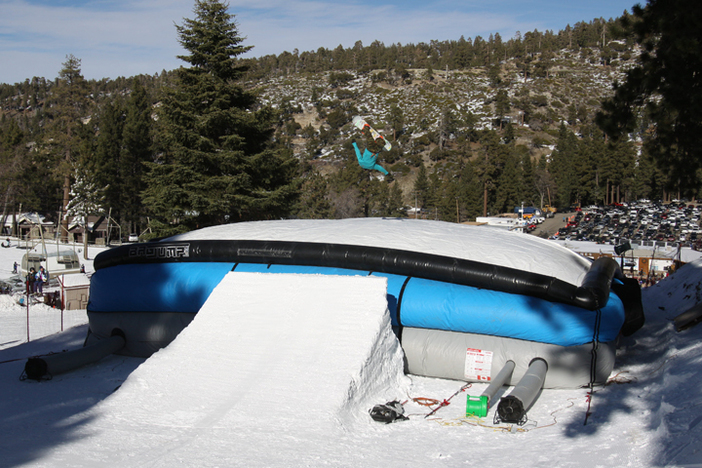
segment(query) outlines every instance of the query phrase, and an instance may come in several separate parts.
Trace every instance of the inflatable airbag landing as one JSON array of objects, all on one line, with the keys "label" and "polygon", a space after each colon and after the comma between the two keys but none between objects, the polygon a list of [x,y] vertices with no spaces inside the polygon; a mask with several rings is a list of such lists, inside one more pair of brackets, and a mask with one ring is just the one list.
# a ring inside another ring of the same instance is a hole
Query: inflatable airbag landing
[{"label": "inflatable airbag landing", "polygon": [[96,257],[88,311],[92,340],[103,338],[114,328],[121,328],[129,338],[121,353],[147,356],[169,343],[190,321],[228,271],[300,274],[347,275],[375,275],[387,278],[387,297],[392,323],[398,329],[411,373],[464,380],[481,380],[468,372],[471,350],[489,353],[498,368],[511,358],[517,365],[512,379],[519,379],[525,370],[524,358],[542,357],[549,365],[545,387],[575,387],[605,380],[613,365],[613,342],[625,323],[643,323],[635,315],[640,314],[640,290],[628,287],[622,297],[612,285],[622,275],[614,260],[601,258],[595,264],[555,244],[530,236],[496,229],[431,221],[366,218],[343,220],[300,220],[241,223],[204,229],[152,243],[125,246],[108,251]]}]

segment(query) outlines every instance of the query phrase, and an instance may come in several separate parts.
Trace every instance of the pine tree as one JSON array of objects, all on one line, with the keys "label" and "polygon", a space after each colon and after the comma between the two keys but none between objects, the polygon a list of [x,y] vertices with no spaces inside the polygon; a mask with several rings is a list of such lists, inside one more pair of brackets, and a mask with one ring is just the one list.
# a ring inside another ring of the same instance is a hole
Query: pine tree
[{"label": "pine tree", "polygon": [[393,132],[393,140],[397,140],[398,134],[401,134],[404,126],[404,115],[402,109],[396,104],[392,104],[390,108],[388,118],[388,122]]},{"label": "pine tree", "polygon": [[55,105],[50,109],[51,129],[46,135],[48,145],[54,150],[55,154],[62,162],[57,165],[56,175],[62,181],[63,193],[61,210],[64,215],[61,221],[61,239],[67,239],[68,229],[68,221],[65,215],[70,196],[71,179],[75,154],[80,144],[80,137],[83,118],[87,116],[89,103],[88,98],[88,85],[81,73],[81,61],[72,55],[68,55],[59,74],[55,95]]},{"label": "pine tree", "polygon": [[105,188],[105,207],[111,209],[114,218],[119,219],[123,209],[122,198],[125,193],[122,184],[120,166],[120,155],[122,143],[122,132],[123,126],[122,111],[117,103],[108,100],[101,110],[98,120],[98,134],[94,156],[88,163],[88,169],[95,174],[95,184]]},{"label": "pine tree", "polygon": [[5,226],[5,222],[10,210],[14,212],[15,200],[20,193],[22,186],[21,179],[25,172],[26,160],[26,156],[22,150],[22,143],[24,139],[24,134],[14,119],[5,119],[4,114],[0,125],[0,195],[2,198],[2,215],[0,218],[0,226]]},{"label": "pine tree", "polygon": [[504,117],[509,113],[511,108],[508,94],[504,89],[500,89],[497,93],[495,100],[495,112],[497,117],[499,121],[499,126],[501,130],[502,127],[502,122]]},{"label": "pine tree", "polygon": [[74,181],[70,189],[69,200],[66,206],[66,220],[70,219],[75,223],[83,228],[84,259],[88,259],[88,244],[89,216],[101,213],[103,212],[104,197],[103,192],[96,184],[93,177],[84,170],[86,169],[77,163],[74,168]]},{"label": "pine tree", "polygon": [[702,64],[700,31],[702,23],[702,9],[695,0],[648,0],[647,6],[634,5],[632,9],[633,15],[622,19],[626,34],[633,34],[643,50],[638,59],[638,65],[628,70],[624,83],[615,83],[613,96],[603,102],[603,112],[597,114],[597,122],[611,137],[625,137],[636,129],[641,119],[650,122],[649,129],[642,135],[646,149],[658,162],[660,168],[668,173],[669,184],[695,194],[700,182],[698,169],[702,168],[702,147],[699,143],[699,137],[702,133],[702,121],[699,117],[699,110],[702,105]]},{"label": "pine tree", "polygon": [[476,173],[476,161],[469,161],[462,169],[460,175],[459,199],[460,211],[460,219],[474,219],[478,216],[481,216],[483,211],[483,184]]},{"label": "pine tree", "polygon": [[529,200],[524,200],[523,195],[520,189],[522,181],[520,166],[521,162],[517,155],[512,151],[505,151],[503,155],[503,165],[496,184],[494,210],[496,212],[512,212],[513,208]]},{"label": "pine tree", "polygon": [[398,183],[395,183],[391,185],[388,202],[388,209],[387,216],[392,217],[407,217],[407,211],[404,205],[403,201],[402,192]]},{"label": "pine tree", "polygon": [[[534,173],[534,166],[529,153],[526,147],[521,157],[521,181],[520,188],[521,200],[525,201],[525,202],[535,206],[537,199],[535,190]],[[524,148],[523,146],[519,148]]]},{"label": "pine tree", "polygon": [[459,210],[457,209],[459,188],[455,181],[452,179],[443,183],[441,187],[441,196],[437,204],[437,219],[448,222],[458,222]]},{"label": "pine tree", "polygon": [[497,206],[495,192],[502,172],[504,168],[505,159],[504,146],[500,144],[500,139],[496,131],[491,130],[481,133],[482,153],[477,160],[478,175],[483,180],[483,215],[485,216],[490,212],[494,213],[499,211],[502,207]]},{"label": "pine tree", "polygon": [[145,188],[144,177],[144,164],[151,160],[152,149],[151,138],[152,121],[151,110],[146,91],[137,78],[133,78],[132,83],[132,93],[127,103],[122,138],[119,171],[122,190],[121,209],[122,207],[121,220],[129,226],[129,232],[141,232],[140,223],[144,214],[140,194]]},{"label": "pine tree", "polygon": [[542,208],[546,205],[550,205],[554,202],[551,195],[554,194],[554,188],[555,184],[552,175],[548,170],[548,164],[545,156],[543,154],[538,161],[534,170],[534,188],[539,198],[539,207]]},{"label": "pine tree", "polygon": [[415,206],[415,211],[421,207],[422,209],[426,207],[429,195],[429,181],[425,165],[423,163],[419,166],[413,188],[414,196],[417,206]]},{"label": "pine tree", "polygon": [[326,180],[322,175],[315,171],[308,176],[303,184],[301,195],[296,213],[297,217],[304,219],[327,219],[333,217],[333,210],[328,195],[328,185]]},{"label": "pine tree", "polygon": [[572,203],[577,187],[577,183],[574,162],[577,156],[578,146],[578,142],[574,134],[563,123],[559,130],[559,135],[555,149],[552,154],[552,158],[549,167],[549,171],[552,175],[556,185],[556,194],[550,193],[553,198],[557,193],[557,203],[559,207],[567,207]]},{"label": "pine tree", "polygon": [[297,164],[289,152],[268,149],[272,134],[273,114],[269,108],[256,109],[256,95],[238,83],[246,68],[236,58],[252,47],[243,45],[233,16],[227,12],[227,5],[215,0],[196,0],[194,10],[196,19],[185,19],[184,24],[176,26],[180,43],[190,54],[178,57],[191,65],[178,69],[174,88],[168,90],[159,112],[156,161],[148,164],[149,170],[143,201],[155,217],[152,227],[158,230],[159,236],[227,222],[274,218],[286,215],[293,206],[298,189],[296,178]]},{"label": "pine tree", "polygon": [[633,194],[635,189],[636,155],[636,151],[632,142],[620,140],[607,145],[607,152],[613,160],[617,161],[619,168],[621,191],[624,201],[629,201],[637,199]]},{"label": "pine tree", "polygon": [[662,191],[658,181],[662,179],[662,176],[656,167],[655,162],[645,150],[638,156],[634,181],[634,195],[637,199],[642,198],[657,199],[662,198]]},{"label": "pine tree", "polygon": [[432,219],[438,219],[437,211],[442,201],[444,193],[443,181],[439,173],[439,166],[435,165],[433,170],[428,176],[429,184],[426,195],[424,208],[429,210]]}]

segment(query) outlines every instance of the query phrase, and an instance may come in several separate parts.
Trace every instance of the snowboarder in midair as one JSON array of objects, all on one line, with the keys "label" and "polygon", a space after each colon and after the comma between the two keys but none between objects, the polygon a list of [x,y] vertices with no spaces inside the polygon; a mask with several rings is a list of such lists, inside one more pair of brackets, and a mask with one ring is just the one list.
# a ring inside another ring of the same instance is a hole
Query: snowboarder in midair
[{"label": "snowboarder in midair", "polygon": [[[378,154],[382,148],[379,144],[370,145],[362,153],[354,140],[352,144],[355,150],[359,165],[363,168],[369,170],[375,170],[379,171],[385,175],[388,175],[388,171],[378,164],[377,161]],[[376,151],[368,150],[371,149]]]}]

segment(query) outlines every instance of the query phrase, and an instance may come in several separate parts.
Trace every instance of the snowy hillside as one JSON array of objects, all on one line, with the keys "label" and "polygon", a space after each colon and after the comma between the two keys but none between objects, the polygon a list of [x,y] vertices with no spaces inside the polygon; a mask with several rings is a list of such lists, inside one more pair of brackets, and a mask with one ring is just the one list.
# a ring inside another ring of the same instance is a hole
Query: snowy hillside
[{"label": "snowy hillside", "polygon": [[[404,123],[403,137],[398,136],[405,155],[422,153],[426,156],[433,147],[425,147],[428,133],[439,131],[441,126],[451,127],[456,134],[466,134],[474,129],[481,130],[494,128],[499,117],[496,108],[497,92],[506,89],[512,107],[507,115],[511,122],[520,123],[524,114],[519,108],[525,106],[532,109],[533,119],[532,125],[520,126],[519,143],[529,146],[536,155],[542,151],[541,142],[554,143],[553,132],[564,121],[568,120],[569,107],[577,106],[585,116],[593,116],[601,98],[611,95],[613,82],[622,79],[631,62],[623,61],[616,66],[606,67],[591,62],[590,58],[562,50],[551,60],[552,74],[546,79],[523,79],[513,59],[502,64],[503,81],[510,84],[505,88],[491,84],[486,68],[477,68],[436,73],[431,79],[427,79],[425,69],[410,70],[410,78],[404,80],[378,78],[387,74],[381,70],[368,73],[348,72],[355,78],[339,86],[330,86],[331,77],[335,72],[308,74],[293,74],[271,77],[248,84],[261,90],[262,102],[287,112],[295,109],[294,119],[303,129],[309,125],[318,131],[322,128],[334,128],[334,140],[325,145],[319,160],[328,163],[344,160],[349,148],[343,148],[343,142],[355,135],[349,121],[338,134],[328,115],[340,109],[370,118],[377,129],[389,129],[392,121],[391,109],[396,105],[401,109]],[[309,151],[307,138],[299,135],[294,139],[294,150],[299,157]],[[444,122],[447,111],[452,115],[452,123]],[[552,148],[543,147],[543,152],[550,154]]]}]

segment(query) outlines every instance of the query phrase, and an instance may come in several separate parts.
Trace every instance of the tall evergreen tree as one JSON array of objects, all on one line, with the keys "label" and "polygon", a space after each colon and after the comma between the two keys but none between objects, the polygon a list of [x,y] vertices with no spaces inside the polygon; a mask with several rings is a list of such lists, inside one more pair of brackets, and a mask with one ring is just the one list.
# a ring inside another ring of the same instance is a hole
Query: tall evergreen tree
[{"label": "tall evergreen tree", "polygon": [[84,259],[88,259],[88,256],[89,216],[102,213],[104,200],[103,190],[97,186],[92,176],[86,172],[84,167],[79,164],[75,164],[74,173],[74,183],[72,184],[69,199],[66,208],[66,217],[71,219],[75,223],[83,228]]},{"label": "tall evergreen tree", "polygon": [[81,60],[70,54],[59,73],[58,82],[55,93],[55,105],[50,109],[51,129],[46,135],[48,144],[54,151],[60,162],[57,166],[56,176],[61,180],[63,191],[61,209],[62,214],[60,238],[67,239],[68,229],[68,220],[66,216],[66,209],[70,199],[71,180],[75,155],[80,144],[81,129],[83,118],[87,116],[89,103],[88,96],[88,85],[81,73]]},{"label": "tall evergreen tree", "polygon": [[480,151],[482,153],[477,160],[478,175],[483,180],[483,216],[487,216],[490,212],[495,213],[500,211],[501,207],[496,206],[495,201],[495,192],[502,172],[504,168],[505,158],[504,145],[500,144],[500,139],[496,131],[491,130],[481,133],[481,139],[482,147]]},{"label": "tall evergreen tree", "polygon": [[460,222],[459,195],[460,189],[454,178],[442,185],[442,195],[438,204],[438,219],[449,222]]},{"label": "tall evergreen tree", "polygon": [[460,175],[459,193],[458,191],[459,200],[460,220],[473,219],[482,215],[483,203],[483,185],[476,173],[475,168],[476,162],[472,161],[468,161],[461,170]]},{"label": "tall evergreen tree", "polygon": [[559,130],[559,135],[555,149],[552,154],[552,158],[549,167],[549,171],[552,175],[556,185],[556,194],[550,193],[559,207],[567,207],[573,202],[577,188],[577,176],[575,168],[575,161],[577,157],[578,147],[578,141],[574,134],[563,123]]},{"label": "tall evergreen tree", "polygon": [[238,82],[246,69],[237,58],[252,47],[243,45],[233,16],[227,12],[228,5],[214,0],[196,0],[194,8],[195,19],[184,19],[184,24],[176,26],[180,43],[190,53],[178,57],[191,65],[178,69],[174,88],[167,91],[159,113],[158,156],[154,162],[148,164],[150,170],[144,195],[144,203],[156,218],[152,226],[160,235],[181,232],[201,227],[229,222],[280,217],[286,215],[293,205],[297,192],[296,161],[289,152],[271,150],[268,146],[272,137],[273,113],[268,107],[256,111],[256,94],[247,90]]},{"label": "tall evergreen tree", "polygon": [[600,182],[600,178],[598,173],[609,160],[605,145],[603,134],[595,128],[588,126],[581,131],[584,133],[582,140],[576,140],[577,145],[577,149],[574,154],[572,163],[573,173],[576,182],[572,195],[573,201],[581,205],[596,202],[595,195]]},{"label": "tall evergreen tree", "polygon": [[387,206],[387,210],[385,215],[391,217],[406,217],[407,215],[406,209],[403,202],[402,192],[398,183],[395,183],[390,187],[390,191]]},{"label": "tall evergreen tree", "polygon": [[25,173],[26,159],[22,146],[24,138],[24,134],[14,119],[5,119],[3,115],[2,121],[0,121],[0,194],[2,205],[2,215],[0,218],[0,226],[5,226],[5,222],[10,211],[14,212],[15,201],[18,196],[23,185],[21,179]]},{"label": "tall evergreen tree", "polygon": [[521,150],[520,163],[521,176],[520,193],[520,200],[533,206],[538,201],[538,197],[536,195],[534,177],[534,166],[528,151],[524,146],[520,146],[514,149],[519,154]]},{"label": "tall evergreen tree", "polygon": [[302,186],[302,191],[296,212],[296,216],[303,219],[328,219],[333,217],[333,210],[328,193],[328,184],[325,178],[316,171],[309,173]]},{"label": "tall evergreen tree", "polygon": [[538,197],[539,208],[544,208],[545,205],[550,205],[555,202],[551,195],[554,193],[554,188],[555,184],[552,176],[548,169],[548,164],[545,156],[542,155],[538,161],[534,170],[534,188]]},{"label": "tall evergreen tree", "polygon": [[429,211],[428,216],[432,219],[438,219],[438,210],[443,198],[444,193],[443,186],[443,182],[438,171],[438,166],[434,166],[433,170],[429,176],[429,184],[424,207],[422,207]]},{"label": "tall evergreen tree", "polygon": [[643,50],[638,59],[638,65],[628,70],[624,83],[614,83],[615,94],[603,102],[603,112],[598,114],[598,123],[613,137],[623,137],[635,130],[641,118],[650,119],[650,132],[643,133],[645,148],[658,162],[660,168],[669,173],[669,184],[695,193],[700,182],[698,169],[702,167],[702,147],[699,143],[699,137],[702,133],[702,120],[699,116],[699,110],[702,106],[702,40],[700,34],[702,27],[702,9],[696,0],[648,0],[647,6],[634,5],[632,9],[633,15],[622,19],[626,33],[633,33]]},{"label": "tall evergreen tree", "polygon": [[111,210],[115,219],[119,219],[120,214],[123,210],[122,199],[124,192],[121,179],[120,162],[120,156],[122,141],[122,130],[123,126],[122,111],[117,102],[107,101],[100,111],[98,118],[98,133],[95,151],[93,158],[87,162],[88,169],[95,174],[96,185],[104,188],[104,204],[106,209]]},{"label": "tall evergreen tree", "polygon": [[401,134],[404,126],[404,115],[402,110],[397,104],[393,104],[390,108],[388,118],[388,122],[393,132],[393,140],[397,140],[398,134]]},{"label": "tall evergreen tree", "polygon": [[644,150],[637,159],[636,170],[634,181],[634,196],[638,198],[661,199],[663,195],[661,181],[665,179],[656,166],[655,162],[648,153]]},{"label": "tall evergreen tree", "polygon": [[415,210],[420,208],[425,208],[427,204],[429,196],[429,181],[425,165],[423,163],[419,166],[413,188],[414,198],[411,202],[416,202]]},{"label": "tall evergreen tree", "polygon": [[132,81],[132,93],[126,105],[126,112],[123,131],[119,170],[123,195],[121,204],[123,209],[120,219],[129,226],[129,232],[141,232],[141,221],[144,214],[140,194],[145,188],[145,184],[143,175],[145,163],[151,160],[152,149],[151,138],[152,121],[151,114],[151,107],[145,89],[135,77]]},{"label": "tall evergreen tree", "polygon": [[495,112],[499,121],[499,126],[501,130],[502,124],[503,119],[510,111],[510,106],[509,97],[507,93],[504,89],[500,89],[497,93],[495,100]]},{"label": "tall evergreen tree", "polygon": [[617,161],[619,166],[621,193],[625,201],[635,200],[634,194],[635,186],[635,175],[636,169],[635,165],[636,157],[636,151],[632,142],[620,140],[608,145],[608,153],[612,159]]},{"label": "tall evergreen tree", "polygon": [[517,155],[512,151],[505,151],[503,157],[503,166],[496,184],[494,211],[499,213],[502,212],[512,212],[514,207],[530,200],[524,200],[523,193],[520,189],[522,183],[521,170],[520,171],[521,162]]}]

